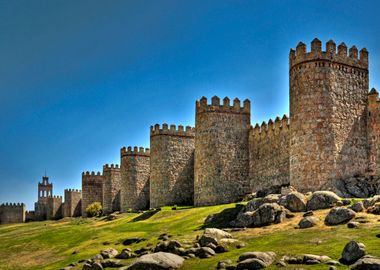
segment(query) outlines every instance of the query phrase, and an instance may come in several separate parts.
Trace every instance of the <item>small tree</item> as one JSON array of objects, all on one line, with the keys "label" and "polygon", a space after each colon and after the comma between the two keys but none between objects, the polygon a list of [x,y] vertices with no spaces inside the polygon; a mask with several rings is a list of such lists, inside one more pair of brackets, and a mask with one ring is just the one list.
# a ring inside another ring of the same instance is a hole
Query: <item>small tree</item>
[{"label": "small tree", "polygon": [[91,204],[86,208],[87,217],[98,217],[102,215],[102,206],[99,202],[95,202]]}]

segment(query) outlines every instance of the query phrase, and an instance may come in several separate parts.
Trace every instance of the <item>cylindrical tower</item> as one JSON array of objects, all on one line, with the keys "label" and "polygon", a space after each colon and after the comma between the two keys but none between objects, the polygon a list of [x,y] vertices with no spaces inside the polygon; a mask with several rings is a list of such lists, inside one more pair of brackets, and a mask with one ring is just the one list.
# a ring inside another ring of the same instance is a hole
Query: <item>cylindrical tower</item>
[{"label": "cylindrical tower", "polygon": [[149,209],[149,190],[150,168],[150,153],[149,149],[134,147],[135,148],[129,147],[127,148],[123,147],[120,152],[121,154],[121,188],[120,193],[121,211],[125,212],[130,209],[134,211]]},{"label": "cylindrical tower", "polygon": [[326,43],[326,51],[322,51],[322,42],[315,38],[311,45],[311,52],[307,52],[305,44],[299,43],[296,49],[290,51],[290,125],[291,130],[290,149],[290,183],[301,191],[311,191],[327,187],[334,181],[345,177],[364,173],[367,169],[367,138],[366,133],[367,111],[368,77],[368,53],[365,48],[360,51],[360,58],[358,58],[358,51],[354,45],[347,56],[347,46],[343,43],[338,46],[338,54],[333,40]]},{"label": "cylindrical tower", "polygon": [[220,204],[234,202],[242,198],[249,190],[249,182],[248,178],[249,166],[249,145],[248,140],[250,125],[250,100],[245,100],[242,108],[240,104],[240,100],[236,98],[233,102],[233,106],[230,106],[230,101],[227,97],[223,99],[223,105],[220,105],[220,99],[214,96],[210,105],[207,104],[207,99],[203,96],[196,104],[196,122],[195,145],[195,164],[194,203],[196,206]]},{"label": "cylindrical tower", "polygon": [[120,198],[121,180],[120,169],[118,165],[110,164],[112,165],[107,164],[103,166],[103,213],[108,214],[116,211],[120,211]]},{"label": "cylindrical tower", "polygon": [[161,129],[159,124],[151,127],[150,135],[151,157],[150,206],[153,208],[168,205],[193,205],[194,179],[194,129],[189,126],[185,128],[179,124],[178,129],[175,125],[171,125],[163,124]]}]

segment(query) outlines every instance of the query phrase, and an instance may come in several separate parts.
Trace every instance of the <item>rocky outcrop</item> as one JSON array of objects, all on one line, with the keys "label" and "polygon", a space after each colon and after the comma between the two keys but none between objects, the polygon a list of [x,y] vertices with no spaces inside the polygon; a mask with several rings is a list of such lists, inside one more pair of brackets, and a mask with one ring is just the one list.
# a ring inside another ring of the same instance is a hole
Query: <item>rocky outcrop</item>
[{"label": "rocky outcrop", "polygon": [[290,192],[290,193],[280,200],[280,204],[292,212],[305,212],[306,210],[306,198],[302,193],[296,192]]},{"label": "rocky outcrop", "polygon": [[206,228],[204,232],[204,233],[199,240],[199,244],[203,247],[207,246],[210,244],[218,245],[220,240],[223,239],[228,238],[232,238],[232,236],[231,234],[219,229],[215,228]]},{"label": "rocky outcrop", "polygon": [[308,216],[301,219],[298,225],[299,228],[302,229],[313,227],[318,224],[319,220],[318,218],[312,216]]},{"label": "rocky outcrop", "polygon": [[274,261],[277,255],[273,252],[247,252],[242,254],[239,258],[238,263],[236,268],[237,270],[252,269],[260,269],[265,268],[271,265]]},{"label": "rocky outcrop", "polygon": [[307,208],[308,210],[312,210],[325,209],[333,207],[337,202],[341,200],[341,198],[334,193],[330,191],[317,191],[312,194],[312,195],[310,199],[307,203]]},{"label": "rocky outcrop", "polygon": [[369,256],[367,255],[358,260],[355,264],[352,265],[351,270],[379,270],[380,268],[380,259],[379,257]]},{"label": "rocky outcrop", "polygon": [[354,211],[350,209],[342,207],[336,207],[332,209],[331,209],[325,219],[325,224],[328,225],[336,225],[343,224],[348,222],[356,216],[354,215],[356,215]]},{"label": "rocky outcrop", "polygon": [[356,241],[349,241],[351,242],[347,243],[343,250],[341,259],[342,263],[350,265],[351,264],[352,264],[361,258],[365,255],[365,245]]},{"label": "rocky outcrop", "polygon": [[181,257],[172,253],[158,252],[159,253],[155,253],[144,255],[137,259],[132,265],[127,268],[129,270],[168,270],[177,269],[181,267],[184,261],[185,260]]}]

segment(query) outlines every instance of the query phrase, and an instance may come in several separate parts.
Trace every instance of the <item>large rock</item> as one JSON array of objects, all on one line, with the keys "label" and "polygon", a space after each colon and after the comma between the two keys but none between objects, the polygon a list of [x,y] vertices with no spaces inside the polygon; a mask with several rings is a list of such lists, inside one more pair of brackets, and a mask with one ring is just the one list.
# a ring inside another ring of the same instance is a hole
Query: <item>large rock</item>
[{"label": "large rock", "polygon": [[380,215],[380,203],[378,203],[374,204],[375,205],[369,207],[368,209],[368,213],[374,214],[376,215]]},{"label": "large rock", "polygon": [[305,212],[306,210],[306,198],[302,193],[296,192],[291,192],[282,199],[280,200],[280,204],[282,205],[292,212]]},{"label": "large rock", "polygon": [[325,224],[328,225],[334,225],[343,224],[348,222],[353,218],[354,218],[356,214],[353,210],[346,208],[340,207],[336,207],[332,209],[331,209],[325,219]]},{"label": "large rock", "polygon": [[276,203],[266,203],[261,206],[254,212],[252,214],[253,224],[252,222],[251,227],[260,227],[272,224],[275,224],[280,223],[285,219],[286,215],[286,209]]},{"label": "large rock", "polygon": [[199,244],[204,247],[204,246],[208,246],[210,244],[218,245],[220,240],[226,238],[232,238],[232,235],[229,233],[219,229],[215,228],[206,228],[204,232],[204,233],[199,240]]},{"label": "large rock", "polygon": [[252,212],[256,210],[262,205],[266,203],[278,203],[280,199],[281,194],[271,194],[261,198],[255,199],[249,202],[248,203],[245,208],[244,211],[245,212]]},{"label": "large rock", "polygon": [[364,208],[363,202],[357,202],[348,207],[351,209],[356,212],[361,212],[365,209]]},{"label": "large rock", "polygon": [[309,210],[313,210],[324,209],[333,207],[335,203],[341,200],[341,198],[334,193],[330,191],[317,191],[312,194],[312,195],[310,199],[307,203],[307,209]]},{"label": "large rock", "polygon": [[240,212],[235,220],[230,223],[231,226],[234,227],[239,227],[241,228],[248,227],[253,223],[253,219],[252,216],[253,212]]},{"label": "large rock", "polygon": [[298,225],[300,229],[303,229],[313,227],[318,224],[319,220],[318,218],[312,216],[308,216],[301,219]]},{"label": "large rock", "polygon": [[348,264],[349,265],[357,261],[358,259],[362,258],[365,254],[365,245],[362,243],[361,243],[354,241],[349,241],[351,242],[347,243],[343,250],[342,255],[342,263]]},{"label": "large rock", "polygon": [[351,268],[353,270],[380,270],[380,258],[371,256],[364,256],[355,263]]},{"label": "large rock", "polygon": [[200,258],[207,258],[211,257],[215,255],[215,251],[212,248],[208,247],[202,247],[198,249],[195,255]]},{"label": "large rock", "polygon": [[260,269],[265,268],[271,265],[274,261],[277,255],[273,252],[247,252],[242,254],[239,258],[239,262],[236,268],[237,270],[241,270],[248,269],[246,270],[256,269]]},{"label": "large rock", "polygon": [[238,260],[239,262],[242,261],[249,259],[258,259],[262,261],[266,264],[269,265],[273,263],[276,257],[276,253],[272,252],[246,252],[240,255]]},{"label": "large rock", "polygon": [[158,252],[159,253],[154,253],[141,256],[140,258],[135,261],[132,265],[127,268],[129,270],[154,270],[177,269],[181,267],[184,261],[185,260],[181,257],[172,253]]},{"label": "large rock", "polygon": [[116,249],[112,248],[107,248],[109,249],[106,249],[102,251],[101,251],[100,255],[101,253],[102,257],[106,259],[107,258],[113,258],[118,255],[118,251]]}]

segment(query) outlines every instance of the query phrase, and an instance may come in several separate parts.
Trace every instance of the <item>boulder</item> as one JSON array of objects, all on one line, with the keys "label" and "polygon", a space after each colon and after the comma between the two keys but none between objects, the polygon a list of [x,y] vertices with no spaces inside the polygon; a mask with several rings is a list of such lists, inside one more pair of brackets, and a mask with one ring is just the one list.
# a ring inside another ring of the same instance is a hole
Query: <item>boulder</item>
[{"label": "boulder", "polygon": [[129,238],[123,241],[123,245],[129,245],[142,242],[142,241],[146,241],[145,240],[144,238],[136,237],[131,237],[133,238]]},{"label": "boulder", "polygon": [[369,207],[368,209],[368,213],[374,214],[376,215],[380,215],[380,203],[378,203],[374,204],[375,205]]},{"label": "boulder", "polygon": [[237,227],[241,228],[248,227],[253,223],[253,219],[252,216],[253,212],[240,212],[235,220],[234,220],[229,224],[233,227]]},{"label": "boulder", "polygon": [[356,212],[361,212],[365,209],[363,203],[364,202],[357,202],[348,207],[349,208]]},{"label": "boulder", "polygon": [[246,252],[240,255],[238,260],[239,262],[244,261],[248,259],[257,259],[262,261],[267,265],[269,265],[273,263],[276,257],[276,253],[272,252]]},{"label": "boulder", "polygon": [[341,262],[348,265],[352,264],[365,255],[365,245],[356,241],[349,241],[351,242],[347,243],[343,250],[342,255]]},{"label": "boulder", "polygon": [[298,225],[300,229],[303,229],[313,227],[318,224],[319,220],[318,218],[312,216],[308,216],[301,219]]},{"label": "boulder", "polygon": [[356,216],[354,211],[350,209],[341,207],[336,207],[332,209],[331,209],[325,219],[325,224],[328,225],[335,225],[347,223],[349,221]]},{"label": "boulder", "polygon": [[306,264],[314,264],[325,263],[331,260],[331,258],[327,256],[323,255],[322,256],[318,255],[310,254],[304,254],[303,257],[303,263]]},{"label": "boulder", "polygon": [[254,212],[252,214],[253,224],[252,222],[251,227],[260,227],[272,224],[275,224],[280,223],[285,219],[286,215],[286,209],[276,203],[266,203],[262,205]]},{"label": "boulder", "polygon": [[354,270],[380,270],[380,258],[371,256],[365,256],[360,259],[354,264],[352,265],[351,269]]},{"label": "boulder", "polygon": [[159,242],[154,249],[154,252],[167,252],[177,254],[179,254],[178,249],[181,248],[181,244],[178,241],[174,240],[170,240],[172,241],[167,241]]},{"label": "boulder", "polygon": [[204,233],[199,240],[199,244],[204,247],[207,246],[211,243],[215,245],[218,245],[220,240],[226,238],[232,238],[232,235],[229,233],[219,229],[215,228],[206,228],[204,232]]},{"label": "boulder", "polygon": [[270,194],[262,198],[255,199],[249,202],[248,203],[245,208],[244,211],[245,212],[252,212],[256,210],[262,205],[266,203],[278,203],[280,199],[280,194]]},{"label": "boulder", "polygon": [[224,269],[228,266],[232,265],[232,261],[228,259],[227,260],[223,260],[218,262],[216,270],[217,269]]},{"label": "boulder", "polygon": [[103,258],[107,259],[108,258],[113,258],[118,255],[118,251],[116,249],[112,248],[107,248],[109,249],[106,249],[102,251],[101,251],[100,255],[101,254]]},{"label": "boulder", "polygon": [[116,258],[121,259],[126,259],[135,258],[136,256],[136,254],[132,252],[128,249],[124,249],[123,251],[122,249],[122,252],[116,256]]},{"label": "boulder", "polygon": [[236,267],[236,270],[249,270],[262,269],[267,267],[269,265],[267,265],[262,261],[258,259],[248,259],[238,263]]},{"label": "boulder", "polygon": [[144,255],[137,259],[132,265],[127,268],[129,270],[154,270],[177,269],[181,267],[184,261],[185,260],[181,257],[172,253],[158,252],[159,253],[155,253]]},{"label": "boulder", "polygon": [[351,221],[348,223],[347,222],[347,227],[351,229],[358,228],[359,228],[359,222]]},{"label": "boulder", "polygon": [[306,198],[302,193],[296,192],[291,192],[282,199],[280,200],[280,204],[292,212],[305,212],[306,210]]},{"label": "boulder", "polygon": [[212,248],[208,247],[202,247],[198,249],[195,255],[200,258],[207,258],[211,257],[215,255],[215,251]]},{"label": "boulder", "polygon": [[340,197],[338,196],[334,193],[330,191],[317,191],[313,193],[310,199],[307,203],[307,209],[309,210],[313,210],[324,209],[333,207],[336,202],[340,201]]},{"label": "boulder", "polygon": [[95,262],[93,263],[85,263],[82,268],[82,270],[103,270],[103,268],[100,262]]}]

